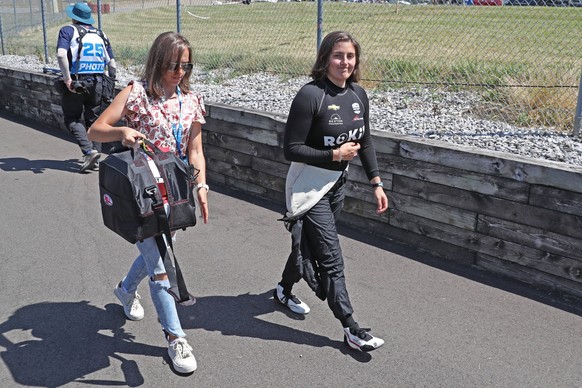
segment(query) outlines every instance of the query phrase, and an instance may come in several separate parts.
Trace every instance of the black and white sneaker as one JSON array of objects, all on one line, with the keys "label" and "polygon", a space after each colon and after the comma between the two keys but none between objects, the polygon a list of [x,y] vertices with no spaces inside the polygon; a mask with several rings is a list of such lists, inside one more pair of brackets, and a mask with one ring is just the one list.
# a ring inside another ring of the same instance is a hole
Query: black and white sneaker
[{"label": "black and white sneaker", "polygon": [[283,288],[280,284],[278,284],[273,293],[273,295],[275,300],[286,306],[295,313],[300,314],[309,314],[310,310],[309,306],[294,295],[292,294],[285,295]]},{"label": "black and white sneaker", "polygon": [[344,328],[344,344],[350,348],[366,352],[374,350],[378,348],[384,344],[384,340],[380,338],[375,337],[368,333],[371,329],[360,328],[357,326],[354,328]]},{"label": "black and white sneaker", "polygon": [[98,151],[93,149],[88,154],[84,155],[83,161],[82,165],[80,169],[80,173],[84,173],[85,172],[89,169],[93,169],[94,167],[101,155]]}]

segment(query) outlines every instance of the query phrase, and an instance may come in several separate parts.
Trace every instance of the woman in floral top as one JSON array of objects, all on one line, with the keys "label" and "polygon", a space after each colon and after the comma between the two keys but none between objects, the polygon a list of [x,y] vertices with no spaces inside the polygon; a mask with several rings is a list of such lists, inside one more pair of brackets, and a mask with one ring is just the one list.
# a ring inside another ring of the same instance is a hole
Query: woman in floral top
[{"label": "woman in floral top", "polygon": [[[202,97],[193,93],[190,89],[189,79],[192,71],[192,49],[187,39],[178,33],[166,32],[157,37],[149,52],[144,72],[140,82],[132,82],[119,93],[111,104],[88,130],[90,140],[103,142],[120,141],[125,147],[136,147],[141,139],[148,139],[160,149],[173,152],[184,161],[193,165],[199,172],[197,180],[197,195],[204,224],[208,222],[208,211],[205,161],[202,145],[201,125],[205,123],[204,117],[205,111]],[[193,372],[197,366],[191,347],[187,342],[177,312],[174,298],[169,294],[170,282],[154,237],[135,243],[140,253],[125,277],[115,288],[114,292],[123,305],[126,316],[133,321],[144,318],[144,311],[139,301],[140,297],[137,293],[137,286],[148,276],[151,296],[168,343],[168,353],[177,372],[184,373]],[[114,126],[123,119],[127,126]]]}]

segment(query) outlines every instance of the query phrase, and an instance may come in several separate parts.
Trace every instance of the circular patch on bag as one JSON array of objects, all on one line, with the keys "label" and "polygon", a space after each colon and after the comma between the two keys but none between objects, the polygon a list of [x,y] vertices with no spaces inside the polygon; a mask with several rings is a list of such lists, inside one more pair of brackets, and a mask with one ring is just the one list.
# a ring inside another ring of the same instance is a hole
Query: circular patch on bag
[{"label": "circular patch on bag", "polygon": [[103,196],[103,200],[105,204],[109,206],[113,206],[113,200],[108,194],[104,194]]}]

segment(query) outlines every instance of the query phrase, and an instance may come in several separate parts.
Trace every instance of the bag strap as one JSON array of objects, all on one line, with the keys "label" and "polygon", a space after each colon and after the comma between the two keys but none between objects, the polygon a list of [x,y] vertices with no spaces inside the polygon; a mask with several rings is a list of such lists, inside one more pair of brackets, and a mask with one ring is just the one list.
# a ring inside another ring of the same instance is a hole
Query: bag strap
[{"label": "bag strap", "polygon": [[155,213],[159,223],[163,226],[164,232],[163,234],[155,237],[156,243],[164,264],[170,283],[170,288],[168,291],[177,302],[183,305],[190,305],[195,303],[194,297],[188,292],[182,272],[174,252],[171,234],[167,217],[163,204],[159,206],[154,207],[154,213]]},{"label": "bag strap", "polygon": [[[157,246],[163,261],[170,283],[170,288],[169,292],[177,302],[183,305],[190,305],[195,303],[195,299],[188,291],[176,256],[175,256],[169,222],[164,206],[163,199],[152,196],[154,213],[156,216],[158,223],[162,228],[163,233],[155,237]],[[158,154],[164,152],[157,148],[154,144],[146,140],[144,144],[148,146],[152,151],[148,150],[147,147],[143,147],[144,152],[153,160],[156,165],[165,185],[168,181],[167,175],[164,169],[160,166]],[[171,192],[166,187],[166,191],[172,203],[173,200]]]}]

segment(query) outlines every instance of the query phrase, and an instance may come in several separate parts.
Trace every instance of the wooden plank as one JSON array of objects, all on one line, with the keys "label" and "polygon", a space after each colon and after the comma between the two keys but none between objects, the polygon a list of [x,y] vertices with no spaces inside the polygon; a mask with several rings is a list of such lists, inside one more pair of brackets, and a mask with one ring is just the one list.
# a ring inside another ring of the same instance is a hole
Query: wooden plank
[{"label": "wooden plank", "polygon": [[479,215],[477,225],[477,231],[480,233],[533,248],[539,249],[553,254],[566,256],[582,260],[582,240],[559,234],[549,231],[505,220],[495,217]]},{"label": "wooden plank", "polygon": [[551,209],[565,213],[582,216],[582,194],[576,192],[568,191],[546,186],[533,185],[531,188],[530,199],[530,204],[536,206],[544,208]]},{"label": "wooden plank", "polygon": [[497,217],[510,221],[543,229],[556,233],[577,238],[582,238],[582,217],[563,213],[493,197],[423,181],[416,180],[401,176],[394,176],[393,191],[404,194],[425,199],[436,203],[440,203],[481,214]]},{"label": "wooden plank", "polygon": [[238,124],[252,127],[258,129],[266,129],[274,131],[277,133],[284,133],[286,121],[286,117],[280,115],[262,111],[258,111],[245,108],[227,105],[219,103],[209,103],[206,104],[207,110],[207,117],[229,123]]},{"label": "wooden plank", "polygon": [[427,219],[439,222],[459,228],[471,231],[476,230],[477,213],[473,211],[467,211],[449,204],[445,204],[431,201],[397,192],[391,192],[390,197],[391,203],[396,212],[403,212]]},{"label": "wooden plank", "polygon": [[471,250],[476,250],[479,240],[479,235],[472,231],[436,221],[405,212],[398,209],[390,216],[390,225],[402,229],[437,240],[441,241]]},{"label": "wooden plank", "polygon": [[272,175],[261,172],[254,171],[251,167],[247,167],[239,165],[232,164],[215,159],[207,158],[207,169],[218,172],[224,176],[246,181],[255,186],[263,188],[262,192],[264,195],[264,189],[269,188],[284,192],[285,184],[285,180]]},{"label": "wooden plank", "polygon": [[226,179],[225,175],[207,168],[207,182],[210,184],[216,183],[222,186],[225,186]]},{"label": "wooden plank", "polygon": [[408,136],[398,134],[389,132],[383,131],[372,130],[372,136],[375,148],[377,155],[381,154],[394,155],[399,155],[400,151],[400,141],[404,140],[408,138]]},{"label": "wooden plank", "polygon": [[45,93],[43,93],[39,91],[29,90],[25,96],[24,99],[23,103],[27,106],[28,110],[31,107],[40,108],[41,104],[39,103],[42,101],[47,101],[45,100],[46,96]]},{"label": "wooden plank", "polygon": [[383,169],[393,174],[435,183],[488,195],[509,199],[518,202],[527,203],[529,188],[529,184],[505,178],[473,172],[426,162],[404,158],[397,156],[392,156],[380,155],[378,160]]},{"label": "wooden plank", "polygon": [[541,288],[556,294],[565,299],[574,299],[577,301],[582,301],[582,288],[579,283],[560,277],[538,271],[533,269],[485,255],[479,254],[476,258],[476,265],[485,270],[503,275],[534,286],[537,290]]},{"label": "wooden plank", "polygon": [[235,177],[231,176],[225,176],[225,185],[230,188],[263,197],[266,195],[266,190],[264,187],[251,183],[245,179],[239,179]]},{"label": "wooden plank", "polygon": [[272,201],[280,206],[280,211],[282,215],[285,213],[285,208],[286,204],[285,193],[277,190],[273,190],[269,188],[266,188],[266,194],[264,198],[268,199]]},{"label": "wooden plank", "polygon": [[441,241],[443,241],[481,253],[491,257],[495,257],[540,271],[573,281],[580,282],[582,278],[582,263],[572,258],[549,254],[545,252],[476,233],[467,232],[449,225],[439,224],[434,221],[421,219],[413,215],[398,212],[389,220],[392,226],[400,228]]},{"label": "wooden plank", "polygon": [[[350,197],[355,198],[367,202],[371,204],[376,205],[376,200],[374,196],[373,189],[368,182],[364,184],[355,182],[348,180],[346,183],[346,195]],[[390,206],[390,194],[386,187],[391,185],[391,181],[385,181],[385,192],[389,200],[389,208]]]},{"label": "wooden plank", "polygon": [[219,161],[238,166],[251,167],[253,157],[249,155],[234,151],[222,148],[216,147],[207,147],[205,151],[205,156],[210,159]]},{"label": "wooden plank", "polygon": [[467,249],[441,241],[432,238],[421,234],[413,233],[404,229],[384,224],[368,218],[363,218],[353,214],[347,213],[342,213],[339,222],[369,233],[389,239],[404,244],[421,252],[425,252],[442,259],[464,265],[471,265],[474,263],[475,253]]},{"label": "wooden plank", "polygon": [[279,163],[271,160],[258,157],[253,157],[252,162],[252,168],[257,171],[262,172],[279,177],[279,178],[286,179],[288,168],[289,170],[289,163]]},{"label": "wooden plank", "polygon": [[54,83],[60,78],[56,76],[52,76],[40,73],[30,73],[29,72],[30,76],[31,83],[42,84],[40,85],[45,85],[44,89],[46,90],[46,86],[51,87],[53,87]]},{"label": "wooden plank", "polygon": [[[350,181],[357,182],[361,184],[370,186],[369,180],[359,160],[355,160],[350,163],[348,171],[348,178]],[[387,191],[391,189],[392,179],[392,173],[380,170],[380,177],[384,183],[384,187]]]},{"label": "wooden plank", "polygon": [[14,69],[8,68],[2,68],[2,76],[7,78],[6,79],[10,78],[10,81],[13,82],[14,80],[18,80],[31,81],[32,77],[32,73],[19,71]]},{"label": "wooden plank", "polygon": [[427,236],[485,254],[492,257],[496,257],[554,275],[578,282],[582,280],[582,262],[571,258],[550,254],[545,252],[477,233],[467,232],[449,225],[439,224],[434,221],[422,219],[418,217],[398,211],[390,219],[390,225],[419,234]]},{"label": "wooden plank", "polygon": [[372,219],[376,221],[388,224],[389,220],[390,213],[386,212],[381,215],[376,214],[375,210],[377,205],[371,203],[359,200],[354,198],[346,197],[344,201],[343,212],[355,214],[361,217]]},{"label": "wooden plank", "polygon": [[576,166],[563,163],[530,158],[486,150],[477,149],[473,147],[455,146],[445,143],[426,140],[421,141],[407,138],[407,140],[400,140],[400,150],[398,155],[402,157],[485,174],[503,177],[521,182],[536,184],[543,184],[577,192],[582,192],[582,166]]},{"label": "wooden plank", "polygon": [[481,234],[476,234],[475,239],[474,248],[477,252],[525,266],[531,268],[557,276],[582,283],[582,262],[568,257],[553,254],[540,250],[528,247]]},{"label": "wooden plank", "polygon": [[219,133],[226,134],[230,136],[248,140],[261,144],[265,144],[273,146],[279,146],[279,140],[277,132],[267,129],[261,129],[252,127],[238,123],[231,123],[225,126],[224,122],[216,120],[217,119],[207,117],[204,126],[207,130]]},{"label": "wooden plank", "polygon": [[228,149],[246,154],[260,157],[270,159],[277,162],[288,163],[284,157],[282,148],[278,146],[273,146],[257,143],[253,141],[230,136],[226,134],[214,132],[206,127],[203,127],[203,133],[207,134],[207,143],[210,145]]}]

